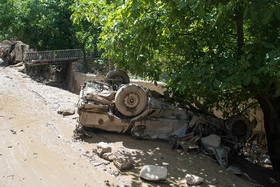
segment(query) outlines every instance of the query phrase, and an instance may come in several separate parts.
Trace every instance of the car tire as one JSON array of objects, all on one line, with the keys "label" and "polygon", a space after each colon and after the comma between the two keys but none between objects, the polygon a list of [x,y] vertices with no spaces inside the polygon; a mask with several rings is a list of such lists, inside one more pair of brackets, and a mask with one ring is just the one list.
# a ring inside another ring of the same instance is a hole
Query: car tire
[{"label": "car tire", "polygon": [[148,104],[148,97],[145,90],[140,86],[132,84],[128,84],[121,87],[117,92],[115,98],[115,104],[118,111],[122,114],[126,116],[131,117],[136,116],[142,113],[147,106]]},{"label": "car tire", "polygon": [[114,86],[114,84],[120,85],[123,84],[128,84],[130,81],[129,77],[125,71],[121,70],[114,70],[116,71],[112,71],[108,73],[105,79],[106,82],[111,85]]},{"label": "car tire", "polygon": [[249,139],[251,135],[253,130],[253,126],[249,119],[242,115],[236,115],[238,116],[234,116],[226,120],[225,124],[228,130],[228,133],[231,137],[236,138],[239,140],[243,140],[245,142]]}]

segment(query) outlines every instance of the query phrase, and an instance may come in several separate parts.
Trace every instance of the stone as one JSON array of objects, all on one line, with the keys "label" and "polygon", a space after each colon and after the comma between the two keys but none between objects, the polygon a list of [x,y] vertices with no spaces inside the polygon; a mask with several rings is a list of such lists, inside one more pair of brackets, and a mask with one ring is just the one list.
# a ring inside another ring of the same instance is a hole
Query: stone
[{"label": "stone", "polygon": [[190,174],[188,174],[185,176],[186,182],[188,185],[198,185],[202,183],[204,179],[198,176]]},{"label": "stone", "polygon": [[62,111],[62,115],[65,116],[70,115],[74,115],[75,114],[75,110],[73,109],[65,109]]},{"label": "stone", "polygon": [[265,158],[263,162],[264,164],[271,165],[272,164],[270,159],[269,158]]},{"label": "stone", "polygon": [[207,147],[220,148],[221,146],[221,137],[217,135],[213,134],[210,135],[206,137],[201,138],[201,141],[203,145]]},{"label": "stone", "polygon": [[75,109],[72,109],[69,108],[65,109],[61,109],[57,111],[57,113],[63,115],[64,116],[71,115],[75,114]]},{"label": "stone", "polygon": [[98,156],[103,157],[101,156],[105,153],[108,153],[112,151],[112,149],[108,144],[104,142],[101,142],[97,144],[97,152]]},{"label": "stone", "polygon": [[127,156],[119,154],[116,154],[113,159],[113,162],[114,164],[120,171],[132,169],[133,167],[133,163],[131,159]]},{"label": "stone", "polygon": [[109,152],[105,153],[103,153],[102,156],[102,158],[109,161],[113,161],[113,160],[115,156],[114,157],[113,153]]},{"label": "stone", "polygon": [[157,181],[166,180],[167,176],[167,168],[163,166],[147,165],[143,166],[143,167],[140,172],[140,177],[146,180],[153,181]]}]

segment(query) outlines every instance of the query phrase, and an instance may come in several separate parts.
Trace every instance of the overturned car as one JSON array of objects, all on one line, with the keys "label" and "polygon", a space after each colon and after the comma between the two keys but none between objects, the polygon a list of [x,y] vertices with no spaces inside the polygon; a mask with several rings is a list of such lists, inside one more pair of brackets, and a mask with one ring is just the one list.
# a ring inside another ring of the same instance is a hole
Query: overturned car
[{"label": "overturned car", "polygon": [[[109,73],[105,80],[87,82],[82,87],[78,104],[79,124],[83,127],[88,127],[100,129],[107,131],[122,133],[129,133],[141,139],[171,139],[176,137],[180,145],[184,147],[182,140],[191,140],[196,144],[202,137],[202,144],[212,153],[213,153],[221,165],[226,166],[228,161],[223,157],[227,157],[228,147],[221,146],[221,143],[232,148],[244,143],[250,136],[252,132],[252,126],[249,120],[243,116],[236,116],[225,120],[207,116],[190,111],[181,109],[163,101],[159,98],[157,93],[148,89],[135,84],[130,84],[128,75],[124,71],[118,70]],[[191,149],[195,147],[193,145],[185,146],[185,149]],[[213,139],[213,134],[219,137]],[[207,139],[208,135],[212,135]]]}]

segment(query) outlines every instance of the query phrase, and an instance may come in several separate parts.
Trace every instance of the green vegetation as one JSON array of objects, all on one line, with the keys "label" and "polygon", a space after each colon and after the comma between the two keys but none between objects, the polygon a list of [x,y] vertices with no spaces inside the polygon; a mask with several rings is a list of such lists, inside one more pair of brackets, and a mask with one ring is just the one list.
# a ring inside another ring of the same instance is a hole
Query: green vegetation
[{"label": "green vegetation", "polygon": [[[214,107],[223,110],[225,117],[241,113],[246,114],[251,107],[256,107],[248,101],[255,100],[264,113],[269,153],[275,170],[280,170],[280,117],[280,2],[275,0],[214,0],[210,1],[204,0],[129,0],[125,1],[115,0],[95,0],[51,1],[27,0],[23,1],[8,0],[0,5],[1,16],[0,21],[0,38],[11,36],[38,47],[54,48],[54,39],[58,49],[67,46],[93,48],[97,46],[105,50],[104,56],[108,59],[109,64],[114,64],[118,67],[129,71],[133,74],[144,77],[155,82],[164,77],[168,80],[168,93],[173,93],[174,98],[186,107],[194,106],[203,111],[212,112]],[[9,4],[16,4],[13,9]]]},{"label": "green vegetation", "polygon": [[0,41],[5,39],[12,40],[19,40],[38,50],[47,50],[66,49],[81,48],[84,53],[84,72],[88,68],[87,61],[85,54],[88,49],[95,49],[101,29],[93,25],[87,21],[82,21],[78,24],[74,24],[71,18],[73,11],[69,8],[74,4],[74,0],[2,0],[0,4]]}]

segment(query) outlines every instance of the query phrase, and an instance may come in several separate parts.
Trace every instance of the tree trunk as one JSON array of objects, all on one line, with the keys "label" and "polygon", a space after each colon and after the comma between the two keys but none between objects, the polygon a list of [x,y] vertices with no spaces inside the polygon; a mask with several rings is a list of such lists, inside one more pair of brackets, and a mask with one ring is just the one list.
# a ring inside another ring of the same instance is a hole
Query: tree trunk
[{"label": "tree trunk", "polygon": [[86,52],[85,48],[83,46],[82,50],[83,54],[83,72],[87,73],[88,71],[88,64]]},{"label": "tree trunk", "polygon": [[83,41],[83,42],[80,41],[77,36],[73,33],[72,34],[72,35],[78,43],[79,44],[81,49],[82,49],[83,55],[83,64],[82,71],[86,73],[87,71],[88,73],[88,63],[86,53],[85,47],[87,40],[89,36],[86,36]]},{"label": "tree trunk", "polygon": [[272,98],[267,97],[262,95],[257,98],[264,114],[264,125],[266,133],[268,145],[268,150],[273,167],[274,170],[279,171],[280,171],[280,97]]}]

